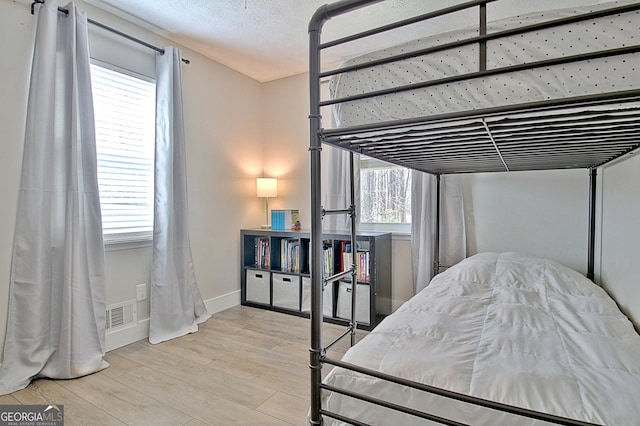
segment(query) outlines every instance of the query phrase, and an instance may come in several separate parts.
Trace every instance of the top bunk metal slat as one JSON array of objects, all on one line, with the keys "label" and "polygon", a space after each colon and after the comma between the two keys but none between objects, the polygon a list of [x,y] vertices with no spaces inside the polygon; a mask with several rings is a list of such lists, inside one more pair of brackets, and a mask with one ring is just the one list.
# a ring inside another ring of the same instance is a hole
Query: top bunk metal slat
[{"label": "top bunk metal slat", "polygon": [[424,117],[419,117],[351,126],[346,128],[321,129],[320,134],[324,141],[329,143],[333,142],[331,138],[349,134],[355,134],[374,131],[386,131],[401,128],[408,128],[421,125],[438,123],[444,126],[455,120],[470,118],[503,116],[509,114],[533,112],[543,115],[548,112],[565,108],[588,107],[619,103],[635,103],[640,102],[640,88],[604,94],[579,96],[568,98],[551,99],[540,101],[485,108],[476,110],[467,110],[445,113]]}]

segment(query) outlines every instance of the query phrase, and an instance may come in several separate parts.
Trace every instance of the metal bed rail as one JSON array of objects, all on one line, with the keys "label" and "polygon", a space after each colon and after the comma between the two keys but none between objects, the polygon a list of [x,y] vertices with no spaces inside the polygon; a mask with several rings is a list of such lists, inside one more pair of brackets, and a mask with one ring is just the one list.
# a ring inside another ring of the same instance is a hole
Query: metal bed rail
[{"label": "metal bed rail", "polygon": [[[322,78],[400,61],[402,60],[475,44],[481,44],[491,41],[550,28],[633,11],[640,9],[640,4],[628,4],[582,14],[521,26],[514,28],[486,34],[486,10],[481,11],[478,36],[468,38],[438,45],[397,54],[359,64],[339,67],[331,70],[321,72],[317,75]],[[497,0],[482,0],[465,3],[448,9],[443,9],[433,13],[423,15],[414,19],[409,23],[414,23],[417,19],[423,20],[474,7],[486,7],[486,4]],[[320,49],[334,46],[356,40],[382,31],[371,31],[366,33],[362,33],[352,37],[348,37],[319,45]],[[389,25],[383,31],[391,30],[408,24],[402,21],[393,25]],[[321,103],[321,105],[327,105],[344,102],[341,98]],[[478,53],[486,55],[486,50],[483,46]],[[481,69],[487,63],[481,60],[479,65]]]},{"label": "metal bed rail", "polygon": [[[396,22],[351,35],[328,42],[320,43],[319,48],[324,49],[368,37],[388,31],[420,22],[477,6],[484,8],[487,4],[498,0],[473,0],[468,2],[409,18]],[[342,2],[345,5],[341,6],[339,1],[328,7],[329,11],[327,15],[327,19],[340,14],[346,13],[354,9],[366,6],[383,1],[384,0],[366,0],[357,2],[352,1]],[[321,7],[318,12],[323,15],[324,11]],[[343,11],[342,8],[347,9]]]},{"label": "metal bed rail", "polygon": [[[332,365],[391,382],[397,384],[447,398],[521,416],[567,426],[598,426],[596,424],[540,412],[467,395],[443,389],[383,373],[353,364],[324,357],[323,362]],[[433,415],[423,411],[388,402],[356,392],[322,384],[321,388],[329,391],[336,392],[358,399],[432,421],[448,425],[465,425],[462,423]],[[324,414],[333,417],[335,413],[328,410],[323,410]],[[357,420],[349,419],[352,423],[357,424]]]},{"label": "metal bed rail", "polygon": [[[636,53],[640,52],[640,46],[635,45],[624,47],[566,56],[538,61],[506,66],[489,70],[485,69],[476,72],[468,73],[432,80],[359,94],[324,101],[320,102],[320,106],[326,106],[376,97],[408,91],[449,84],[463,81],[500,75],[510,72],[515,72],[539,68],[551,67],[557,65],[567,64],[592,60],[602,58]],[[398,60],[396,57],[391,57],[390,60],[384,62],[394,62]],[[474,42],[478,42],[477,37]],[[363,67],[357,66],[358,69]],[[367,65],[371,66],[369,62]]]}]

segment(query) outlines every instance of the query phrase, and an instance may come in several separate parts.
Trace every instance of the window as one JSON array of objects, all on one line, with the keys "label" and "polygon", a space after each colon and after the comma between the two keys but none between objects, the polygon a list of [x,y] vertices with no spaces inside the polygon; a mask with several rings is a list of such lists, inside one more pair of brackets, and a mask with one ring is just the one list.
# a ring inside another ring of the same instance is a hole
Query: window
[{"label": "window", "polygon": [[92,85],[96,128],[98,181],[102,214],[104,240],[106,244],[135,242],[151,240],[153,229],[153,190],[155,119],[155,82],[151,79],[105,64],[93,62],[91,66]]},{"label": "window", "polygon": [[409,231],[409,225],[411,221],[411,175],[408,169],[390,164],[367,157],[362,157],[360,161],[360,223],[364,229],[381,229],[401,231]]}]

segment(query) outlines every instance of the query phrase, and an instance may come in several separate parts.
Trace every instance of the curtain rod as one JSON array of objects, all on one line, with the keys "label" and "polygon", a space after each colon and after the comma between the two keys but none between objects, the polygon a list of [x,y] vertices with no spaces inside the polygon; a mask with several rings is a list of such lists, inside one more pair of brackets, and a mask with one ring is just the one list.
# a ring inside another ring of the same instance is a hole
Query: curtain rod
[{"label": "curtain rod", "polygon": [[[89,18],[86,18],[88,22],[98,27],[113,33],[134,42],[144,46],[157,52],[161,54],[165,54],[165,50],[125,33]],[[34,0],[31,6],[31,13],[33,16],[35,12],[34,8],[36,4],[44,4],[46,0]],[[59,12],[68,15],[69,11],[61,7],[57,7]],[[186,64],[190,64],[190,60],[182,58],[181,60]]]}]

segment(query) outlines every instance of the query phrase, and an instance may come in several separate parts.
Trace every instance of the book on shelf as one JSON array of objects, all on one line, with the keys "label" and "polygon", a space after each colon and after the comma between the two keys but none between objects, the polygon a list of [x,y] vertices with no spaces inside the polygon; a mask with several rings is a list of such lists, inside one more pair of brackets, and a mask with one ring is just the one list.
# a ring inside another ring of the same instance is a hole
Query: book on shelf
[{"label": "book on shelf", "polygon": [[370,260],[369,261],[370,253],[368,250],[361,250],[358,244],[356,245],[355,262],[354,261],[353,253],[350,242],[343,241],[340,247],[341,249],[341,271],[345,271],[349,269],[351,265],[355,265],[356,271],[356,277],[358,281],[369,282],[370,278],[369,266]]},{"label": "book on shelf", "polygon": [[271,230],[299,230],[300,220],[299,210],[271,210]]},{"label": "book on shelf", "polygon": [[328,277],[334,274],[334,256],[333,245],[331,241],[323,241],[323,277]]},{"label": "book on shelf", "polygon": [[256,267],[263,269],[269,269],[271,265],[270,259],[271,253],[271,248],[270,239],[267,237],[255,237],[254,258],[254,263]]},{"label": "book on shelf", "polygon": [[[323,271],[323,277],[325,278],[330,276],[334,274],[334,251],[333,246],[330,240],[325,240],[327,241],[323,241],[323,263],[322,267]],[[307,266],[307,270],[311,273],[311,266],[312,254],[310,248],[308,249]]]},{"label": "book on shelf", "polygon": [[281,241],[280,264],[281,270],[286,272],[299,273],[300,271],[300,240],[296,239],[286,239]]},{"label": "book on shelf", "polygon": [[[341,241],[334,245],[330,239],[323,241],[323,276],[326,277],[334,275],[336,271],[345,271],[349,269],[353,263],[353,257],[350,240]],[[363,282],[370,282],[370,251],[365,249],[369,247],[366,245],[363,249],[358,242],[355,260],[356,272],[357,280]],[[308,263],[307,268],[311,272],[311,251],[309,250],[307,261]],[[350,278],[345,279],[350,281]]]}]

